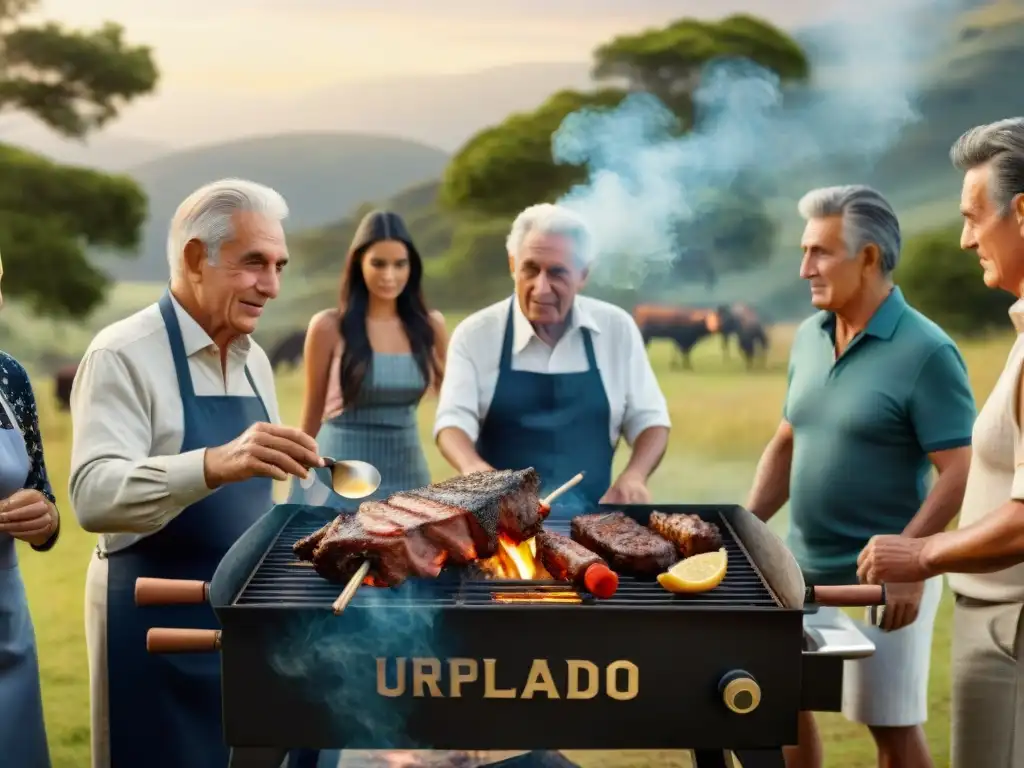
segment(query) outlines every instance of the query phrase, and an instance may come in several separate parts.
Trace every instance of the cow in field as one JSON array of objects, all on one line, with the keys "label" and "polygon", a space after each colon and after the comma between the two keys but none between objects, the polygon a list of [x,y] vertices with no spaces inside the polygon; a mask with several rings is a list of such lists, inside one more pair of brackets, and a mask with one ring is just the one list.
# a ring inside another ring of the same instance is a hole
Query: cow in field
[{"label": "cow in field", "polygon": [[60,410],[65,411],[70,410],[71,391],[78,367],[78,363],[71,363],[61,367],[56,371],[55,378],[55,388],[56,396]]},{"label": "cow in field", "polygon": [[269,357],[272,369],[276,372],[281,365],[296,366],[302,361],[306,333],[304,329],[289,334],[275,344],[270,353]]},{"label": "cow in field", "polygon": [[769,340],[764,322],[751,306],[741,303],[719,306],[717,312],[720,322],[719,331],[722,337],[724,359],[729,359],[729,342],[734,335],[740,350],[745,359],[747,368],[751,369],[756,359],[762,366],[766,363]]},{"label": "cow in field", "polygon": [[719,331],[720,323],[717,311],[712,310],[649,304],[643,304],[634,308],[633,317],[640,330],[645,346],[653,339],[661,338],[671,340],[677,349],[677,354],[670,363],[671,369],[679,368],[692,369],[690,354],[693,348],[703,339]]}]

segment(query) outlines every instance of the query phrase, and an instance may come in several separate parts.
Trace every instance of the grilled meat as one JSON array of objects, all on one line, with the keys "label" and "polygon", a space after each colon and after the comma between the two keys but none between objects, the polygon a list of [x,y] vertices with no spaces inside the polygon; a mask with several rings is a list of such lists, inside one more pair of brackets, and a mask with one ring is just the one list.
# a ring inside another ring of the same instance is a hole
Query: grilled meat
[{"label": "grilled meat", "polygon": [[554,579],[573,583],[602,598],[612,597],[618,587],[618,577],[601,557],[570,538],[558,533],[542,530],[537,534],[536,541],[538,558],[548,572]]},{"label": "grilled meat", "polygon": [[[365,559],[371,561],[370,580],[376,586],[397,586],[410,576],[435,577],[439,574],[446,556],[446,551],[427,538],[419,527],[403,530],[400,535],[383,535],[369,531],[365,524],[377,510],[370,509],[368,514],[342,514],[331,523],[321,537],[312,557],[313,567],[321,577],[336,583],[347,583]],[[361,507],[372,504],[376,502],[366,502]]]},{"label": "grilled meat", "polygon": [[677,560],[676,550],[673,544],[620,511],[577,516],[571,520],[571,538],[605,559],[615,571],[626,572],[639,576],[652,576],[664,571]]},{"label": "grilled meat", "polygon": [[476,552],[474,531],[475,521],[463,510],[428,500],[409,497],[403,505],[375,502],[361,504],[358,514],[364,518],[363,523],[367,530],[379,535],[388,536],[402,535],[404,531],[419,527],[427,538],[446,551],[452,561],[458,564],[466,564],[476,560]]},{"label": "grilled meat", "polygon": [[722,547],[721,533],[716,525],[705,521],[696,514],[667,513],[652,511],[648,524],[649,528],[662,537],[673,543],[684,558],[698,554],[716,551]]},{"label": "grilled meat", "polygon": [[534,468],[522,470],[502,470],[479,472],[453,478],[421,488],[395,494],[388,498],[388,505],[412,510],[423,499],[449,507],[467,511],[472,520],[470,527],[479,557],[489,557],[496,552],[498,534],[503,533],[516,543],[529,539],[539,532],[545,516],[541,511],[538,495],[540,479]]},{"label": "grilled meat", "polygon": [[363,502],[355,514],[344,514],[319,530],[295,543],[293,550],[298,558],[312,562],[319,575],[332,581],[347,581],[366,558],[371,561],[371,581],[382,586],[396,586],[411,576],[436,577],[446,559],[463,565],[496,552],[498,532],[504,533],[517,542],[530,538],[540,527],[543,517],[537,495],[540,479],[533,468],[525,470],[476,473],[412,491],[394,494],[385,502]]}]

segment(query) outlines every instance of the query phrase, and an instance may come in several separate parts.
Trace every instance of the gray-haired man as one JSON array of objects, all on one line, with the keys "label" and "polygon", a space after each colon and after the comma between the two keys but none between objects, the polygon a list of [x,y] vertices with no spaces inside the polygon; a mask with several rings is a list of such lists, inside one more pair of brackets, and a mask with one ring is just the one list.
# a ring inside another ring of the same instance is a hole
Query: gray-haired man
[{"label": "gray-haired man", "polygon": [[907,541],[888,536],[874,538],[861,557],[860,576],[868,582],[894,578],[926,578],[945,572],[956,598],[954,611],[952,689],[952,765],[956,768],[1009,768],[1024,765],[1024,578],[1024,375],[1024,118],[1013,118],[973,128],[960,137],[951,150],[951,160],[964,174],[960,208],[964,223],[960,246],[978,255],[987,287],[1003,290],[1019,298],[1009,312],[1017,337],[1001,374],[977,418],[973,435],[973,454],[958,530],[939,533],[924,540]]},{"label": "gray-haired man", "polygon": [[[482,469],[537,468],[546,489],[554,489],[582,470],[586,476],[562,510],[607,503],[644,503],[650,499],[646,484],[665,451],[670,424],[666,403],[648,359],[638,326],[629,314],[615,305],[577,295],[586,280],[591,250],[586,224],[570,211],[555,205],[541,204],[525,209],[514,222],[506,246],[516,294],[467,317],[451,336],[434,429],[437,444],[449,463],[463,474]],[[613,482],[611,474],[614,453],[621,436],[632,446],[632,455],[624,471]],[[562,512],[557,504],[551,518],[557,519]]]},{"label": "gray-haired man", "polygon": [[[789,499],[791,512],[789,543],[810,584],[856,584],[858,556],[873,535],[885,533],[917,538],[943,530],[957,512],[964,493],[975,409],[964,363],[953,341],[937,326],[908,305],[890,277],[900,257],[900,227],[890,204],[877,192],[861,185],[814,190],[802,199],[798,209],[807,222],[802,241],[801,277],[810,283],[812,304],[820,310],[799,327],[791,350],[788,387],[781,424],[762,457],[747,506],[762,519],[768,519]],[[846,664],[843,709],[847,717],[868,726],[877,744],[880,765],[922,768],[932,765],[920,724],[925,723],[932,629],[942,587],[941,578],[888,586],[889,600],[882,627],[860,626],[877,647],[872,658]],[[814,719],[806,712],[801,721],[800,744],[789,765],[814,766],[822,763]],[[927,482],[933,466],[940,477],[929,493]]]},{"label": "gray-haired man", "polygon": [[69,495],[82,528],[101,535],[86,581],[86,627],[91,683],[93,767],[224,768],[229,756],[221,731],[220,666],[216,656],[179,662],[146,653],[146,631],[153,626],[218,628],[209,605],[137,609],[132,598],[137,577],[210,580],[221,558],[238,537],[273,504],[271,480],[303,475],[320,463],[315,442],[300,430],[280,425],[272,368],[265,353],[250,338],[267,303],[277,296],[288,254],[281,222],[289,210],[279,193],[253,182],[229,178],[198,189],[181,204],[171,223],[168,245],[171,285],[159,302],[102,330],[91,343],[80,366],[72,393],[73,438]]}]

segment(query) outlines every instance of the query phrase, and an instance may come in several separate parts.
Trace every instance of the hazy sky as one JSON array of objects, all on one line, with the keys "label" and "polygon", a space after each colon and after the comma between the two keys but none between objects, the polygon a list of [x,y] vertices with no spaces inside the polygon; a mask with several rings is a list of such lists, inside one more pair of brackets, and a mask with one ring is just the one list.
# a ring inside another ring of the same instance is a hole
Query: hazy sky
[{"label": "hazy sky", "polygon": [[585,60],[595,44],[615,34],[687,15],[716,17],[738,10],[753,11],[786,26],[821,15],[829,2],[806,0],[503,0],[494,3],[462,0],[43,0],[41,14],[70,24],[92,26],[110,18],[126,26],[130,40],[153,46],[162,71],[162,89],[168,96],[187,90],[243,89],[257,91],[295,89],[297,81],[307,88],[380,76],[462,72],[515,62]]},{"label": "hazy sky", "polygon": [[[612,37],[686,16],[717,18],[739,11],[752,12],[787,28],[815,21],[856,0],[497,0],[491,3],[474,0],[42,0],[37,18],[53,19],[69,26],[95,28],[109,20],[124,25],[128,41],[152,47],[161,75],[157,92],[126,107],[108,133],[176,144],[275,130],[284,116],[302,121],[289,99],[330,86],[381,78],[466,73],[499,66],[526,63],[587,62],[594,46]],[[29,142],[31,136],[50,142],[54,137],[29,117],[14,115],[3,126],[4,139]]]}]

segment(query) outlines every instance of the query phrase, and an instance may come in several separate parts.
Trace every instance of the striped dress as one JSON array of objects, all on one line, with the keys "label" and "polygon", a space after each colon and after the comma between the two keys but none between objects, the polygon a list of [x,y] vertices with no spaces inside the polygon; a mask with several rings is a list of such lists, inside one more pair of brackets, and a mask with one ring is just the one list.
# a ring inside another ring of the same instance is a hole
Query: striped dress
[{"label": "striped dress", "polygon": [[340,460],[358,460],[370,463],[381,472],[381,486],[371,498],[382,499],[395,492],[423,486],[430,483],[430,473],[420,439],[415,411],[426,390],[426,382],[412,354],[387,354],[374,352],[368,372],[355,403],[347,405],[337,414],[341,401],[339,375],[340,355],[336,355],[331,367],[324,421],[316,437],[321,454]]}]

